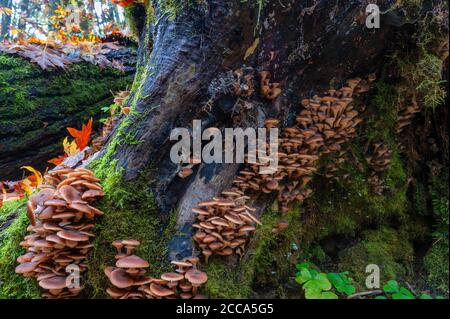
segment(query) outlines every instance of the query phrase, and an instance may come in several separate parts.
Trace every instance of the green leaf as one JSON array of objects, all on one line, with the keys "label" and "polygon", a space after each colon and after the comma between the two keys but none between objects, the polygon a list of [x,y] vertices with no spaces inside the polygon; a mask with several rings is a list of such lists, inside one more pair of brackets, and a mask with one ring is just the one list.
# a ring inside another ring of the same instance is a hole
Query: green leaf
[{"label": "green leaf", "polygon": [[405,296],[407,300],[408,299],[415,299],[415,297],[413,293],[409,290],[403,287],[401,287],[399,292]]},{"label": "green leaf", "polygon": [[428,295],[430,294],[422,293],[420,297],[420,299],[433,299],[432,296]]},{"label": "green leaf", "polygon": [[296,281],[300,283],[300,284],[304,284],[305,282],[310,281],[313,277],[311,275],[310,271],[307,269],[302,269],[300,272],[299,276],[296,277]]},{"label": "green leaf", "polygon": [[331,284],[327,278],[325,274],[318,274],[317,276],[305,283],[303,287],[305,290],[312,289],[317,289],[322,291],[326,291],[331,289]]},{"label": "green leaf", "polygon": [[387,299],[387,297],[383,296],[378,296],[373,299]]},{"label": "green leaf", "polygon": [[398,292],[392,295],[392,298],[395,299],[415,299],[415,296],[407,289],[403,287],[402,286]]},{"label": "green leaf", "polygon": [[305,263],[296,264],[296,266],[297,270],[301,271],[301,270],[306,268],[307,270],[309,267],[309,263],[303,262]]},{"label": "green leaf", "polygon": [[323,292],[321,295],[321,299],[338,299],[338,297],[335,293],[331,292]]},{"label": "green leaf", "polygon": [[308,299],[320,299],[321,297],[322,291],[320,289],[316,288],[312,287],[314,288],[306,289],[305,292],[305,298]]},{"label": "green leaf", "polygon": [[[346,284],[342,289],[342,292],[346,294],[348,296],[349,296],[355,293],[356,292],[356,288],[352,285],[348,284]],[[341,291],[337,290],[340,292],[341,292]]]},{"label": "green leaf", "polygon": [[328,273],[327,276],[331,283],[337,288],[339,286],[341,286],[345,283],[340,275],[341,274],[333,273]]},{"label": "green leaf", "polygon": [[383,290],[388,293],[395,293],[399,291],[399,287],[397,281],[393,280],[389,280],[387,284],[383,286]]},{"label": "green leaf", "polygon": [[345,273],[328,273],[327,276],[330,281],[335,288],[336,288],[338,292],[343,293],[344,293],[349,296],[350,295],[354,294],[356,292],[356,288],[352,285],[350,284],[351,280],[351,279],[346,276],[348,272],[343,272]]}]

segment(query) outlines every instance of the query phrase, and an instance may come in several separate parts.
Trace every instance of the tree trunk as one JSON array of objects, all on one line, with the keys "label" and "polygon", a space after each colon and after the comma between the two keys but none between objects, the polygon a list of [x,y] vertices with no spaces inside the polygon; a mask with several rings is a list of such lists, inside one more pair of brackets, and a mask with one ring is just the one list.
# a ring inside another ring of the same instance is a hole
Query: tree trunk
[{"label": "tree trunk", "polygon": [[[381,29],[368,29],[365,24],[365,5],[358,1],[251,1],[243,2],[239,0],[222,1],[210,0],[201,4],[187,5],[177,8],[176,15],[159,3],[154,4],[155,25],[148,24],[140,29],[140,66],[130,100],[133,111],[127,119],[128,123],[117,129],[110,141],[131,133],[139,143],[110,143],[114,149],[112,157],[123,171],[125,181],[136,181],[140,172],[152,168],[151,187],[163,219],[173,209],[178,210],[177,227],[181,232],[170,241],[170,258],[177,258],[192,254],[191,225],[195,217],[191,210],[199,201],[212,198],[230,185],[239,168],[238,164],[200,164],[189,178],[181,179],[177,176],[178,166],[171,162],[169,155],[171,144],[168,137],[175,126],[191,128],[193,119],[201,119],[203,129],[210,127],[232,127],[233,114],[242,102],[230,93],[226,85],[232,71],[245,67],[258,80],[258,71],[267,70],[272,74],[273,81],[282,83],[283,94],[272,102],[263,99],[258,93],[245,100],[250,110],[240,113],[240,127],[262,127],[265,117],[276,117],[287,123],[292,120],[301,99],[324,91],[332,83],[339,84],[350,77],[367,75],[378,71],[387,50],[393,45],[398,31],[407,26],[395,9],[381,15]],[[272,200],[266,197],[256,204],[259,215]],[[391,7],[394,1],[378,1],[382,12]],[[219,83],[226,83],[223,89]],[[147,9],[148,14],[154,10]]]}]

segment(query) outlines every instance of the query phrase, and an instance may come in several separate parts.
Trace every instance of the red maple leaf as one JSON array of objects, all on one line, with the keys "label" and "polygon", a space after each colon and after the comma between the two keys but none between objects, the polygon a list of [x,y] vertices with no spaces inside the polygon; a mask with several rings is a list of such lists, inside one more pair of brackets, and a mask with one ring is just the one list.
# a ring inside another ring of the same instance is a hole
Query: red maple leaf
[{"label": "red maple leaf", "polygon": [[80,151],[84,149],[88,145],[90,137],[92,130],[92,122],[93,122],[92,118],[90,118],[87,124],[83,124],[82,127],[81,131],[78,130],[73,128],[67,128],[68,131],[70,135],[74,138],[77,145]]},{"label": "red maple leaf", "polygon": [[61,164],[67,156],[66,154],[59,156],[47,161],[49,163],[51,163],[57,166]]}]

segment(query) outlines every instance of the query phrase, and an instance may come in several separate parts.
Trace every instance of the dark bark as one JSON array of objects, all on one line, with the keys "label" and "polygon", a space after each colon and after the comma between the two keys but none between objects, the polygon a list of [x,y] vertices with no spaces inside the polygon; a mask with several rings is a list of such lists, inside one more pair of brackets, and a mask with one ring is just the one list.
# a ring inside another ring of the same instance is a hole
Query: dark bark
[{"label": "dark bark", "polygon": [[[258,93],[246,101],[253,105],[252,109],[241,115],[241,126],[261,127],[265,117],[276,117],[287,123],[291,120],[300,99],[322,91],[329,87],[330,82],[339,83],[352,76],[364,76],[377,70],[396,33],[403,25],[402,18],[394,11],[382,16],[380,29],[370,30],[365,27],[365,5],[358,1],[272,1],[266,4],[259,17],[253,1],[207,1],[205,5],[184,6],[173,22],[156,6],[156,26],[143,28],[143,32],[150,33],[153,40],[153,51],[149,59],[149,47],[142,47],[147,43],[141,39],[141,63],[147,70],[139,90],[135,108],[142,115],[133,119],[133,124],[125,128],[125,134],[132,131],[140,142],[136,145],[120,144],[114,156],[119,166],[124,168],[125,180],[135,180],[141,171],[152,166],[154,173],[151,189],[164,217],[173,209],[179,209],[178,224],[183,234],[171,242],[171,257],[190,254],[192,249],[190,239],[191,227],[194,217],[190,209],[199,201],[208,199],[229,186],[238,169],[238,165],[201,164],[189,178],[183,180],[176,176],[177,165],[171,162],[169,156],[170,146],[169,137],[171,129],[178,127],[191,127],[193,119],[202,119],[203,128],[214,126],[220,128],[232,126],[232,114],[237,100],[230,93],[213,94],[214,84],[227,79],[227,72],[246,66],[258,81],[257,72],[267,70],[271,72],[273,80],[282,84],[283,94],[273,103],[265,101]],[[258,37],[259,43],[254,53],[244,61],[245,53]],[[266,198],[256,205],[260,214],[270,200]],[[392,5],[393,1],[381,1],[381,11]],[[205,113],[205,105],[212,107]]]}]

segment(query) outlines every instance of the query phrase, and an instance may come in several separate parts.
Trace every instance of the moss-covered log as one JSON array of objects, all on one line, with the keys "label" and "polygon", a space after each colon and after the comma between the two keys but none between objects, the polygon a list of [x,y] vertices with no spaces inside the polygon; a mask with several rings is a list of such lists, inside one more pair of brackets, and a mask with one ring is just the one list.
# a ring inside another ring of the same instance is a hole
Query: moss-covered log
[{"label": "moss-covered log", "polygon": [[[101,108],[110,104],[113,97],[112,92],[124,89],[132,83],[132,73],[124,74],[115,69],[108,68],[103,70],[98,67],[88,63],[79,63],[71,65],[68,70],[52,69],[44,71],[24,59],[8,55],[0,54],[0,180],[14,179],[21,176],[20,166],[31,165],[43,170],[49,165],[46,161],[61,153],[61,141],[67,134],[66,127],[79,127],[91,117],[97,117],[102,112]],[[129,61],[133,60],[133,54],[129,52]]]}]

